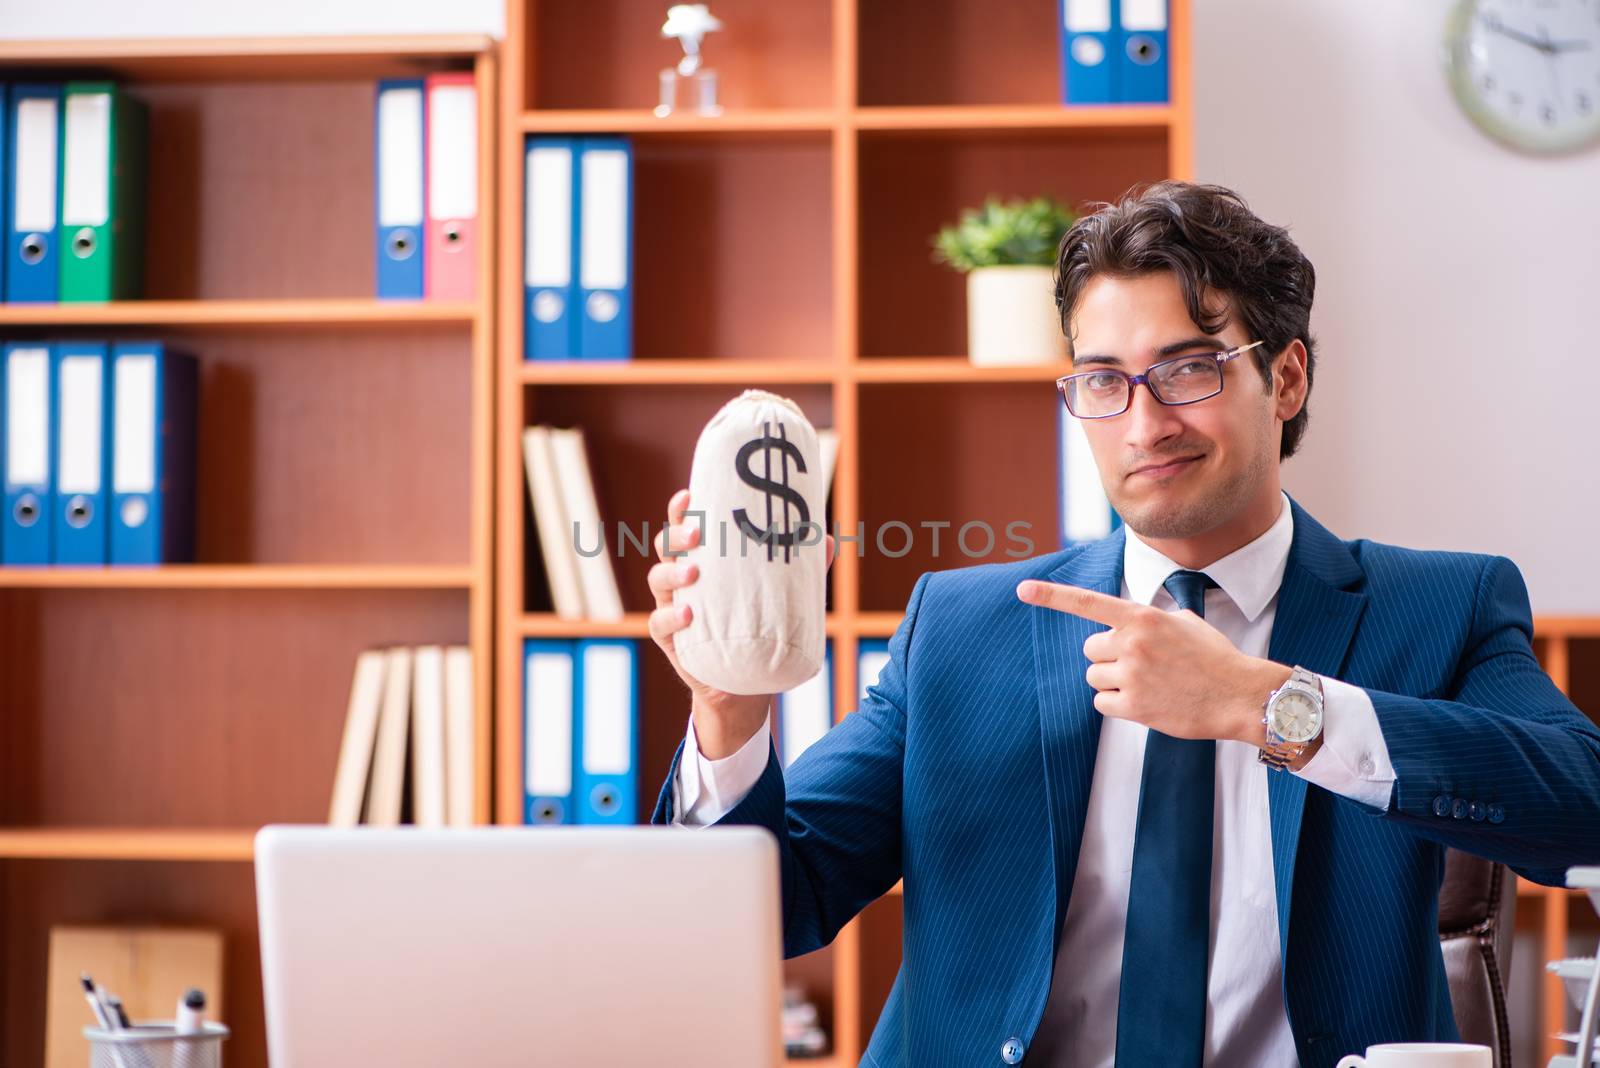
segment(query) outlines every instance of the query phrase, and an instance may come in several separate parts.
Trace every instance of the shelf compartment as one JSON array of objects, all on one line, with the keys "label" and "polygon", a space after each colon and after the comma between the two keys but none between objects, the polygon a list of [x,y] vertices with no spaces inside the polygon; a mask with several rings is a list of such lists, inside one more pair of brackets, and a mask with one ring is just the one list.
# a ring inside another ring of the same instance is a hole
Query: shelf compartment
[{"label": "shelf compartment", "polygon": [[860,933],[860,995],[858,1008],[861,1015],[861,1034],[870,1035],[886,1002],[901,965],[904,922],[904,903],[901,894],[890,892],[865,907],[855,923]]},{"label": "shelf compartment", "polygon": [[471,557],[472,339],[465,331],[437,325],[416,327],[402,334],[315,328],[258,333],[210,329],[160,331],[171,346],[197,355],[200,380],[195,564],[459,566]]},{"label": "shelf compartment", "polygon": [[[658,102],[658,71],[676,64],[684,54],[678,42],[661,37],[664,6],[647,0],[592,0],[581,5],[558,0],[532,0],[527,5],[526,69],[510,74],[526,87],[524,106],[546,109],[652,109]],[[791,0],[785,4],[762,0],[724,0],[714,9],[724,28],[708,35],[703,46],[707,68],[718,71],[719,102],[726,110],[829,107],[833,102],[833,0]],[[515,17],[507,32],[516,31]]]},{"label": "shelf compartment", "polygon": [[416,324],[406,331],[350,331],[324,326],[252,331],[210,326],[161,329],[75,328],[48,336],[96,338],[160,337],[173,349],[197,356],[199,372],[195,559],[178,569],[0,570],[0,585],[145,585],[362,584],[395,585],[457,585],[471,580],[463,569],[475,553],[471,542],[473,342],[471,332],[442,324]]},{"label": "shelf compartment", "polygon": [[966,353],[966,277],[933,259],[932,240],[942,225],[955,222],[964,209],[979,207],[990,194],[1004,199],[1049,195],[1078,211],[1087,211],[1089,201],[1116,200],[1141,180],[1166,172],[1168,139],[1162,131],[1097,137],[1020,135],[1002,131],[967,137],[862,134],[860,146],[860,351],[878,358]]},{"label": "shelf compartment", "polygon": [[[526,390],[524,425],[545,424],[582,427],[608,550],[612,554],[625,611],[647,614],[655,604],[647,582],[647,571],[657,560],[651,540],[666,522],[666,504],[673,493],[688,484],[695,444],[703,427],[723,404],[739,395],[739,387],[696,384],[627,389],[570,385],[539,387]],[[534,535],[525,479],[519,477],[524,536],[524,608],[535,613],[551,608],[540,550]],[[797,403],[814,426],[829,427],[833,421],[832,388],[825,384],[794,384],[783,386],[757,380],[742,385],[774,388]],[[619,523],[650,548],[645,555],[617,538]],[[730,552],[737,539],[729,537]]]},{"label": "shelf compartment", "polygon": [[129,598],[118,590],[10,590],[0,600],[0,674],[7,686],[6,714],[0,722],[0,827],[48,827],[237,829],[275,822],[320,822],[326,819],[355,661],[361,650],[394,645],[461,644],[469,637],[469,594],[459,590],[151,590]]},{"label": "shelf compartment", "polygon": [[1018,0],[1003,4],[977,4],[967,0],[873,0],[858,5],[858,91],[861,105],[974,104],[1059,104],[1061,97],[1059,0]]},{"label": "shelf compartment", "polygon": [[[860,563],[860,619],[892,631],[921,572],[1011,561],[1052,551],[1057,547],[1057,398],[1052,388],[1041,383],[999,382],[978,387],[958,384],[864,384],[860,390],[860,516],[865,525],[865,554]],[[993,545],[980,526],[969,529],[964,549],[958,535],[967,523],[988,524]],[[907,425],[930,428],[915,435],[904,433]],[[949,523],[936,531],[925,525]],[[1027,524],[1008,532],[1010,523]]]},{"label": "shelf compartment", "polygon": [[636,358],[738,358],[754,352],[771,361],[826,362],[834,355],[831,267],[831,140],[825,137],[772,141],[699,140],[643,137],[635,139],[634,352]]},{"label": "shelf compartment", "polygon": [[1568,638],[1568,677],[1567,694],[1570,700],[1594,722],[1600,725],[1600,636]]},{"label": "shelf compartment", "polygon": [[7,1064],[43,1065],[49,932],[54,925],[148,925],[216,928],[223,932],[223,993],[219,1015],[230,1027],[226,1058],[229,1068],[268,1068],[253,867],[247,863],[185,863],[73,860],[0,862],[0,897],[7,905],[0,917],[0,942],[6,946],[0,977],[7,996],[0,1010],[0,1060]]}]

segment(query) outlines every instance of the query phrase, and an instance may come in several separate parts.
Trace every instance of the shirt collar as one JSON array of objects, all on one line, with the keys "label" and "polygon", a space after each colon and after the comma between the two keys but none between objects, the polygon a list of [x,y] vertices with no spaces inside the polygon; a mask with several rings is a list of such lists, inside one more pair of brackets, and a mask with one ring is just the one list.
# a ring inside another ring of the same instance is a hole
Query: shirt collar
[{"label": "shirt collar", "polygon": [[[1212,578],[1249,621],[1254,621],[1272,600],[1281,585],[1293,536],[1292,510],[1286,493],[1280,492],[1282,501],[1280,514],[1274,524],[1259,537],[1201,569]],[[1126,532],[1124,552],[1124,578],[1131,600],[1147,605],[1152,604],[1157,592],[1172,573],[1183,568],[1144,541],[1129,528]]]}]

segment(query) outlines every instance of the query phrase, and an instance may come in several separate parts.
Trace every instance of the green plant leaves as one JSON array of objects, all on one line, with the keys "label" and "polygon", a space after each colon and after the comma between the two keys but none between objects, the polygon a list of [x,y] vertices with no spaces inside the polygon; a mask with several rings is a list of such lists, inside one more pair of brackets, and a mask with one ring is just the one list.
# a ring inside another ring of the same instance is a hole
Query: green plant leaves
[{"label": "green plant leaves", "polygon": [[1076,218],[1071,210],[1049,198],[1041,196],[1030,200],[1018,199],[1003,203],[996,197],[986,198],[982,209],[964,209],[957,224],[945,226],[933,239],[934,259],[964,273],[980,267],[1014,265],[1054,265],[1061,238]]}]

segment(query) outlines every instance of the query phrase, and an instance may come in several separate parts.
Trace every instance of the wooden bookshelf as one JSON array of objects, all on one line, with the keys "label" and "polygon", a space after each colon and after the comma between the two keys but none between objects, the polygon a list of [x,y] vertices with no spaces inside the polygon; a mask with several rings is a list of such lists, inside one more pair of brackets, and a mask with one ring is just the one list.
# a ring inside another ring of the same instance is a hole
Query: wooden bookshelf
[{"label": "wooden bookshelf", "polygon": [[[1541,987],[1538,993],[1538,1064],[1548,1064],[1552,1057],[1568,1051],[1567,1046],[1553,1037],[1556,1032],[1576,1029],[1577,1019],[1559,977],[1544,972],[1546,962],[1574,955],[1570,942],[1574,917],[1587,914],[1587,909],[1576,913],[1569,906],[1581,892],[1563,887],[1547,887],[1518,880],[1518,929],[1538,932]],[[1546,673],[1570,700],[1593,719],[1600,720],[1600,617],[1543,616],[1534,618],[1535,650]],[[1592,953],[1592,938],[1581,952]]]},{"label": "wooden bookshelf", "polygon": [[[1171,105],[1067,109],[1060,104],[1056,15],[1049,2],[998,6],[975,0],[807,0],[786,4],[732,0],[714,8],[726,27],[705,42],[706,62],[720,72],[723,116],[653,116],[657,70],[675,61],[676,43],[659,38],[661,11],[626,0],[575,6],[553,0],[508,0],[502,88],[501,215],[496,522],[496,820],[521,821],[521,642],[530,636],[625,635],[641,639],[641,821],[646,818],[688,715],[681,683],[647,639],[649,558],[628,551],[617,567],[627,618],[594,627],[555,619],[534,546],[519,436],[524,426],[542,422],[584,427],[604,520],[660,529],[668,496],[686,483],[694,442],[705,420],[744,387],[768,387],[796,400],[816,425],[835,427],[841,440],[828,519],[846,532],[890,518],[1028,519],[1054,532],[1057,367],[973,368],[965,358],[964,279],[931,261],[931,235],[985,196],[1052,194],[1070,204],[1117,197],[1138,181],[1193,176],[1189,0],[1173,0],[1171,40],[1174,95]],[[635,166],[634,359],[609,363],[523,361],[523,156],[528,135],[621,133],[632,138]],[[899,962],[899,897],[891,893],[848,926],[829,948],[785,964],[818,1001],[838,1064],[858,1062]],[[836,719],[854,708],[857,642],[890,635],[919,572],[979,561],[933,557],[925,544],[900,559],[843,550],[831,570],[828,625],[835,665]],[[1049,458],[1049,463],[1017,464],[1025,454]]]},{"label": "wooden bookshelf", "polygon": [[[647,645],[647,557],[620,563],[626,620],[597,627],[557,620],[528,556],[532,534],[518,437],[523,426],[544,421],[585,427],[605,520],[661,525],[666,498],[686,481],[696,433],[717,406],[747,386],[769,387],[797,399],[815,424],[837,428],[841,442],[828,519],[846,531],[892,519],[1029,520],[1044,553],[1054,532],[1056,378],[1065,367],[973,368],[965,358],[964,279],[930,261],[930,235],[985,196],[1049,193],[1072,205],[1115,197],[1140,180],[1193,177],[1192,2],[1172,0],[1170,105],[1064,109],[1059,103],[1055,10],[1047,3],[996,5],[974,0],[805,0],[779,5],[729,0],[715,10],[727,28],[706,40],[706,61],[721,73],[723,116],[653,116],[656,71],[674,60],[675,44],[658,38],[659,11],[621,0],[575,7],[552,0],[508,0],[502,89],[501,212],[497,502],[496,820],[521,819],[521,640],[534,635],[624,634],[644,642],[641,806],[650,804],[685,725],[681,683]],[[522,156],[526,136],[590,132],[630,135],[636,165],[635,358],[618,364],[530,363],[522,361]],[[819,996],[839,1064],[858,1061],[899,964],[903,888],[898,885],[848,926],[830,947],[785,966]],[[901,559],[843,551],[831,571],[829,602],[837,719],[853,710],[857,643],[892,634],[918,573],[980,560],[933,556],[924,544]],[[1600,709],[1600,618],[1541,617],[1537,644],[1547,671],[1587,710]],[[1521,885],[1521,927],[1538,930],[1545,957],[1559,955],[1568,933],[1567,892]],[[1541,1010],[1545,1032],[1561,1023],[1560,987],[1546,979]]]},{"label": "wooden bookshelf", "polygon": [[[492,818],[494,343],[498,57],[486,36],[0,42],[0,81],[93,76],[117,79],[150,109],[145,299],[90,305],[0,305],[0,339],[157,337],[197,356],[200,368],[196,563],[147,568],[0,568],[0,898],[0,1064],[39,1064],[43,1057],[43,983],[49,927],[56,924],[136,921],[216,926],[225,932],[230,1065],[260,1068],[267,1063],[252,860],[254,832],[267,823],[325,820],[356,657],[363,649],[385,645],[466,644],[475,654],[477,821]],[[373,263],[375,80],[440,71],[473,72],[480,97],[479,297],[466,303],[376,300]]]}]

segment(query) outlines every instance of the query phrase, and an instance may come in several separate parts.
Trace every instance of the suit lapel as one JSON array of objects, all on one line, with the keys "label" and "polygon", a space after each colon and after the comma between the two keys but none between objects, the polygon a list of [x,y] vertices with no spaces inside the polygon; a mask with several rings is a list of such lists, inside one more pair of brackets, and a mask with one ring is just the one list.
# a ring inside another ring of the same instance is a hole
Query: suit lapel
[{"label": "suit lapel", "polygon": [[[1291,499],[1294,534],[1276,609],[1267,659],[1290,666],[1300,665],[1320,675],[1338,678],[1366,602],[1365,594],[1350,590],[1364,575],[1346,546]],[[1286,960],[1294,872],[1307,785],[1305,780],[1289,772],[1268,772],[1269,799],[1274,875],[1281,950]]]},{"label": "suit lapel", "polygon": [[[1082,644],[1091,633],[1108,629],[1104,625],[1051,609],[1031,610],[1044,769],[1056,892],[1053,944],[1058,943],[1078,860],[1102,717],[1093,706],[1093,691],[1084,678],[1087,662],[1082,653]],[[1122,585],[1124,534],[1121,526],[1112,535],[1071,554],[1044,578],[1048,581],[1074,585],[1119,597]]]}]

